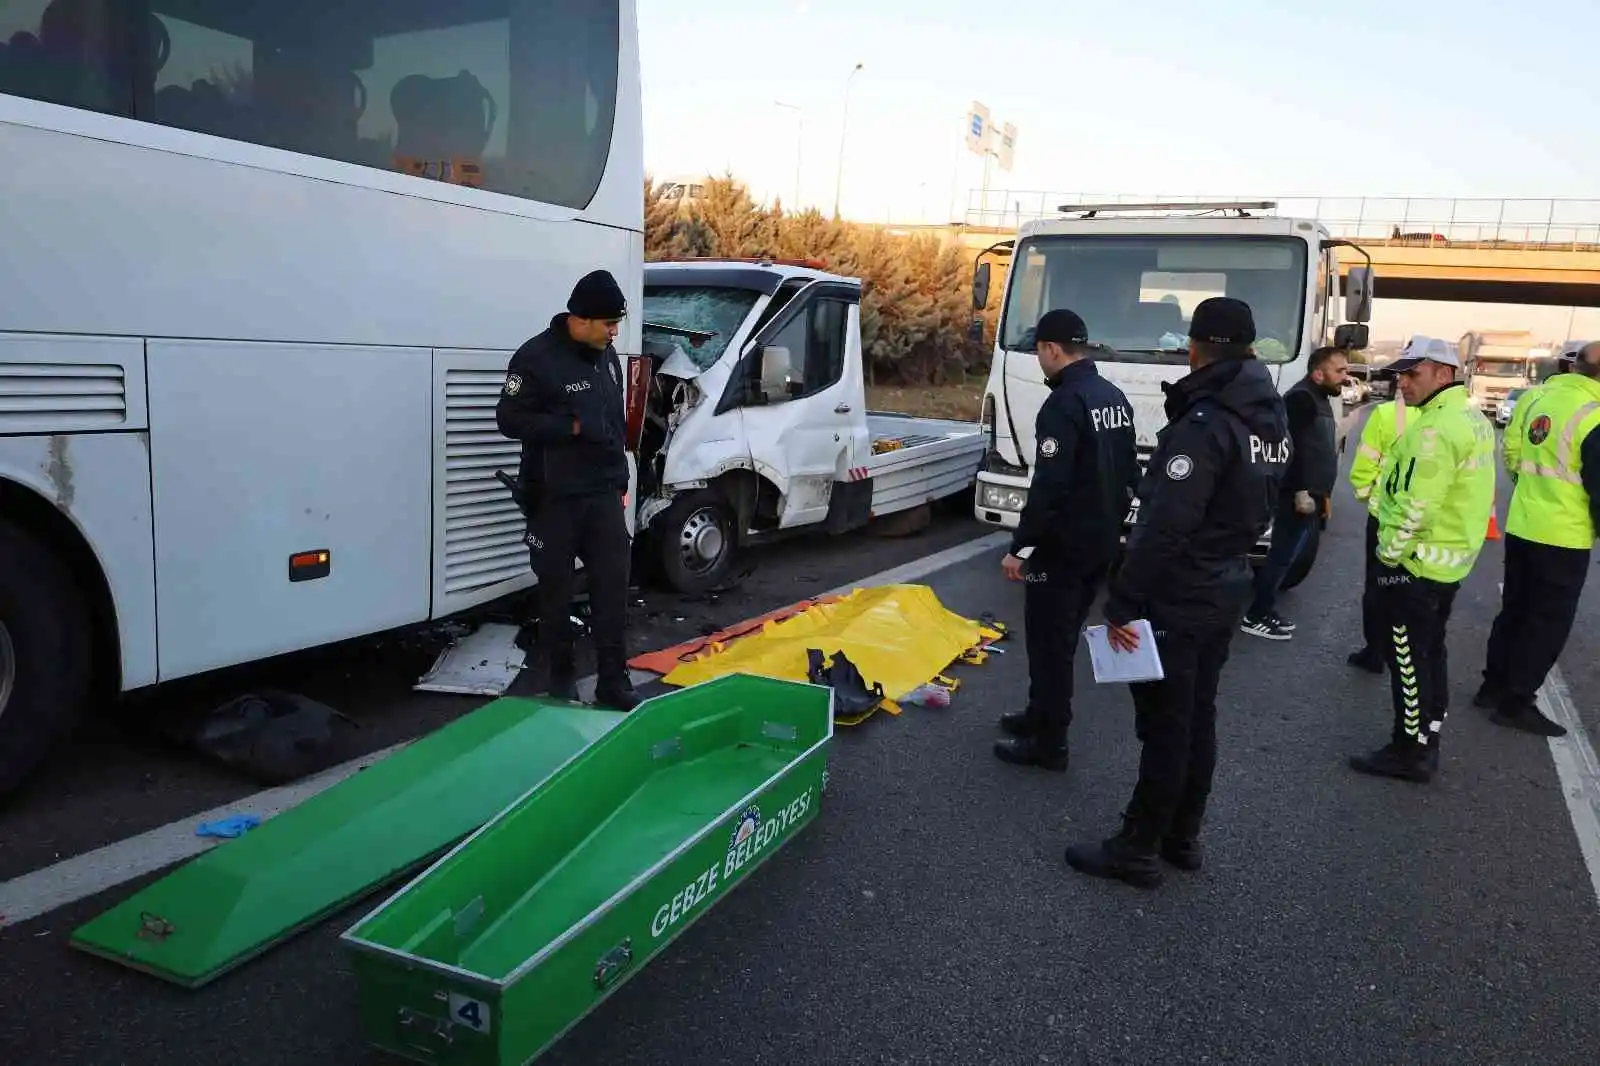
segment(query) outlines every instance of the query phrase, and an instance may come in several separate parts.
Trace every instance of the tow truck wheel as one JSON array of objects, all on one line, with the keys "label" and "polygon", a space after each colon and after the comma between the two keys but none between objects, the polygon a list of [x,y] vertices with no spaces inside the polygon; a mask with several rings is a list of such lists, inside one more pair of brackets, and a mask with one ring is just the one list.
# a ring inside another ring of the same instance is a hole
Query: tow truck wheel
[{"label": "tow truck wheel", "polygon": [[660,563],[665,580],[674,591],[691,594],[705,592],[723,582],[731,568],[737,547],[736,520],[732,508],[721,494],[706,488],[690,493],[672,503],[664,513],[651,524],[657,538]]},{"label": "tow truck wheel", "polygon": [[78,588],[63,563],[34,536],[0,520],[0,609],[0,796],[11,792],[37,767],[52,746],[73,724],[87,697],[91,669],[88,614]]}]

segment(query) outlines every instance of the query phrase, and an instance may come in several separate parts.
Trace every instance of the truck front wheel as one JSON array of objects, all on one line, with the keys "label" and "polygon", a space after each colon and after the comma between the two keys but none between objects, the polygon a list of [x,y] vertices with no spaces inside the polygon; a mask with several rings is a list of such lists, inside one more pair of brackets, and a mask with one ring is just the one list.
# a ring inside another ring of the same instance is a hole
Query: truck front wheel
[{"label": "truck front wheel", "polygon": [[698,489],[676,500],[650,526],[656,538],[663,578],[674,591],[692,594],[708,591],[724,581],[731,569],[738,545],[735,511],[721,494],[711,489]]},{"label": "truck front wheel", "polygon": [[40,764],[54,743],[67,732],[87,698],[92,667],[89,619],[79,588],[62,561],[36,538],[16,526],[0,521],[0,634],[0,796],[13,791]]}]

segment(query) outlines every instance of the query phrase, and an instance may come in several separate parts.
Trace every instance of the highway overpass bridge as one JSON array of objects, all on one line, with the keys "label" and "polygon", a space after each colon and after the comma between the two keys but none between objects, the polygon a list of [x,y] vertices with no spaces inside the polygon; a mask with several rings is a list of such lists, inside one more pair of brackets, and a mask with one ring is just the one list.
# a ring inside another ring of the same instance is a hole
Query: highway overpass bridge
[{"label": "highway overpass bridge", "polygon": [[[1013,235],[1021,221],[1059,216],[1055,207],[1069,203],[1271,201],[1277,204],[1276,214],[1318,219],[1334,236],[1359,242],[1372,258],[1377,276],[1377,298],[1600,307],[1600,200],[1457,200],[1327,197],[1107,195],[989,191],[985,198],[976,193],[964,220],[941,226],[894,226],[897,232],[931,231],[978,251]],[[1364,264],[1364,258],[1352,248],[1339,248],[1341,268]]]}]

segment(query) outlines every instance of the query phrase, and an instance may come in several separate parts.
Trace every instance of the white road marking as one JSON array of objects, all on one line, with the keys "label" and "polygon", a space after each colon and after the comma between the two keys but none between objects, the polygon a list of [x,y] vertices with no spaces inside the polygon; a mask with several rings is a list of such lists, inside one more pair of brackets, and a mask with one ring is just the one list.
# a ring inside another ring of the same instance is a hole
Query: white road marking
[{"label": "white road marking", "polygon": [[857,581],[831,590],[821,595],[844,595],[856,588],[913,582],[917,579],[1004,546],[1010,542],[1010,532],[999,532],[975,539]]},{"label": "white road marking", "polygon": [[293,807],[405,746],[404,742],[338,765],[298,782],[263,791],[29,873],[0,884],[0,927],[20,923],[214,848],[224,840],[197,836],[195,831],[201,824],[243,813],[256,815],[264,821]]},{"label": "white road marking", "polygon": [[1548,739],[1551,754],[1582,854],[1589,872],[1597,903],[1600,903],[1600,763],[1559,668],[1553,666],[1537,697],[1543,713],[1568,729],[1567,736]]},{"label": "white road marking", "polygon": [[[0,928],[20,923],[105,891],[211,849],[223,841],[196,836],[195,829],[202,823],[246,812],[266,820],[301,803],[406,745],[402,743],[336,766],[302,781],[257,793],[0,883]],[[996,532],[831,590],[827,595],[844,595],[854,588],[910,582],[1005,545],[1011,534]],[[580,680],[578,687],[581,698],[592,700],[597,678],[591,675]],[[641,685],[657,679],[654,673],[634,670],[629,672],[634,684]]]},{"label": "white road marking", "polygon": [[[1566,737],[1547,738],[1550,751],[1578,842],[1597,900],[1600,905],[1600,762],[1559,667],[1553,665],[1536,696],[1536,702],[1542,713],[1568,730]],[[1504,581],[1496,583],[1503,596]]]}]

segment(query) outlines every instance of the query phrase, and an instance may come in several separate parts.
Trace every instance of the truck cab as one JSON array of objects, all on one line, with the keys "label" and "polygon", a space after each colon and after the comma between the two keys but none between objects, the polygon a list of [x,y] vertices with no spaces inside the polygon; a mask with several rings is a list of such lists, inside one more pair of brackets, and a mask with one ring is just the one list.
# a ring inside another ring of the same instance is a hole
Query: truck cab
[{"label": "truck cab", "polygon": [[[1349,349],[1365,349],[1372,302],[1372,267],[1350,267],[1343,324],[1339,312],[1340,269],[1335,249],[1341,245],[1317,221],[1267,215],[1274,203],[1086,204],[1060,207],[1062,217],[1026,222],[1015,237],[989,250],[1010,260],[981,418],[987,448],[979,471],[975,515],[982,522],[1014,529],[1027,499],[1035,453],[1034,422],[1047,391],[1034,351],[1033,328],[1044,311],[1070,307],[1086,321],[1100,374],[1123,389],[1134,411],[1141,469],[1166,421],[1162,386],[1187,374],[1187,330],[1194,308],[1206,298],[1226,295],[1250,304],[1257,326],[1256,356],[1270,368],[1281,392],[1303,378],[1311,351],[1330,343]],[[992,265],[981,255],[974,277],[974,306],[987,305]],[[1303,580],[1315,553],[1308,549],[1285,585]],[[1135,500],[1125,522],[1131,524],[1138,510]],[[1256,548],[1264,556],[1270,530]]]},{"label": "truck cab", "polygon": [[1550,359],[1550,349],[1532,346],[1532,334],[1525,331],[1473,331],[1464,335],[1457,347],[1465,373],[1464,383],[1471,401],[1485,415],[1493,417],[1498,407],[1514,389],[1526,389],[1537,383],[1540,363]]}]

